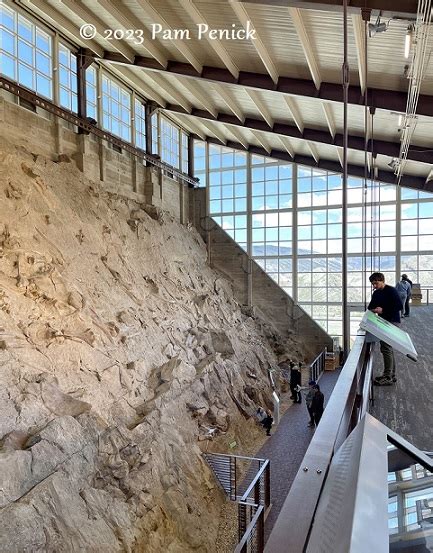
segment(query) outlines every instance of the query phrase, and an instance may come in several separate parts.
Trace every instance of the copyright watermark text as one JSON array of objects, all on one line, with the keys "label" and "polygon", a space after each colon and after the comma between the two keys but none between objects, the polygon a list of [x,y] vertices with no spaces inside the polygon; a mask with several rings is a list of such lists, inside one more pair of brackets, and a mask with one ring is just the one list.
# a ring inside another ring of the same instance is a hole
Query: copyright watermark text
[{"label": "copyright watermark text", "polygon": [[[160,24],[152,24],[149,38],[153,40],[190,40],[193,38],[200,40],[256,40],[256,31],[251,25],[250,21],[247,21],[246,27],[237,27],[234,23],[228,28],[220,29],[212,28],[208,25],[203,23],[197,24],[195,33],[189,29],[181,29],[165,28]],[[99,33],[106,40],[126,40],[138,45],[143,44],[146,37],[144,29],[105,29]],[[95,38],[98,33],[97,29],[93,24],[85,23],[80,28],[80,35],[83,39],[88,40]]]}]

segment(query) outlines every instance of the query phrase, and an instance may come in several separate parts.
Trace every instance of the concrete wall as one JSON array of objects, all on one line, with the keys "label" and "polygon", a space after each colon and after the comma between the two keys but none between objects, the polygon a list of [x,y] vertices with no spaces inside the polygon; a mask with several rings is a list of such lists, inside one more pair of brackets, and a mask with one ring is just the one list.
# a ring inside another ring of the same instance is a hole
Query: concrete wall
[{"label": "concrete wall", "polygon": [[152,167],[146,167],[140,159],[125,151],[120,153],[110,144],[96,136],[79,134],[75,126],[38,107],[35,112],[19,105],[17,97],[1,89],[0,94],[0,134],[16,145],[22,146],[32,153],[43,155],[57,161],[59,155],[67,155],[74,161],[85,176],[94,181],[99,181],[106,190],[135,200],[141,203],[156,205],[169,212],[182,223],[188,222],[189,204],[188,186],[165,175],[161,176],[159,171]]},{"label": "concrete wall", "polygon": [[232,283],[238,301],[244,305],[257,306],[266,318],[284,337],[292,333],[300,337],[312,355],[321,351],[326,347],[332,351],[332,341],[328,334],[307,314],[293,302],[292,298],[271,279],[259,265],[250,259],[248,255],[215,223],[206,217],[206,189],[193,189],[191,193],[191,219],[208,246],[210,264],[226,276]]}]

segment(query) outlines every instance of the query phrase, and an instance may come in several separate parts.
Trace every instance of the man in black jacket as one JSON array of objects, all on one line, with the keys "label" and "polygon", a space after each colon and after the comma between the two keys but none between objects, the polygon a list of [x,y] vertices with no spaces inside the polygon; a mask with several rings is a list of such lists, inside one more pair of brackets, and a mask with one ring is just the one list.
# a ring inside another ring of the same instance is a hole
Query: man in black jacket
[{"label": "man in black jacket", "polygon": [[290,387],[292,395],[290,399],[293,399],[295,403],[301,403],[301,394],[298,388],[301,384],[301,366],[297,366],[294,362],[290,362]]},{"label": "man in black jacket", "polygon": [[[374,290],[368,309],[377,314],[389,322],[395,325],[400,325],[400,312],[403,308],[400,298],[395,288],[385,284],[385,276],[381,273],[377,272],[372,274],[369,278]],[[391,385],[396,382],[395,369],[395,361],[393,349],[390,345],[383,341],[380,341],[380,349],[383,356],[384,364],[384,371],[382,375],[374,379],[374,384],[382,386],[386,386]]]}]

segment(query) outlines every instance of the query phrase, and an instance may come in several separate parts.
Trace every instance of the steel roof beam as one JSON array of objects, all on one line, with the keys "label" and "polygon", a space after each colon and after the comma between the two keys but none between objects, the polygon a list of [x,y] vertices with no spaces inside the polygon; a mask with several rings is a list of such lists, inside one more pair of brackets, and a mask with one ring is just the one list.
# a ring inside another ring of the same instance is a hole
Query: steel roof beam
[{"label": "steel roof beam", "polygon": [[[350,13],[358,12],[359,9],[366,8],[371,10],[380,11],[384,17],[390,17],[395,16],[412,18],[416,17],[417,12],[418,0],[350,0],[348,7]],[[299,0],[236,0],[242,4],[257,4],[278,7],[293,7],[325,11],[334,11],[339,12],[343,10],[343,0],[309,0],[305,1]]]},{"label": "steel roof beam", "polygon": [[[193,108],[190,115],[202,119],[206,119],[217,122],[225,123],[247,129],[271,133],[301,140],[306,140],[318,144],[323,144],[340,147],[343,147],[343,135],[337,133],[333,138],[330,134],[329,131],[305,128],[302,133],[296,126],[276,121],[272,128],[264,121],[247,117],[243,123],[238,120],[235,116],[228,114],[218,113],[213,120],[207,111]],[[383,155],[391,157],[399,157],[400,147],[400,143],[374,139],[374,141],[369,140],[367,144],[367,150],[371,152],[371,146],[373,142],[373,155]],[[419,147],[411,146],[409,150],[407,159],[428,164],[433,164],[433,151],[424,147]],[[360,136],[349,135],[348,144],[349,149],[365,152],[365,138]],[[189,115],[180,106],[167,103],[166,110]]]},{"label": "steel roof beam", "polygon": [[[227,69],[205,66],[200,74],[190,64],[169,60],[166,68],[162,67],[157,61],[151,58],[135,56],[134,65],[148,69],[170,73],[179,76],[191,77],[200,80],[239,85],[246,88],[277,92],[294,96],[313,98],[341,103],[343,99],[343,93],[341,83],[322,82],[318,90],[312,80],[283,77],[279,77],[276,85],[269,75],[264,74],[241,71],[237,80]],[[406,113],[407,96],[406,92],[382,89],[368,88],[368,105],[375,108]],[[420,94],[416,114],[433,117],[433,96]],[[364,106],[364,97],[360,87],[351,85],[349,89],[349,104]],[[105,51],[104,60],[116,63],[129,64],[125,58],[116,53]]]}]

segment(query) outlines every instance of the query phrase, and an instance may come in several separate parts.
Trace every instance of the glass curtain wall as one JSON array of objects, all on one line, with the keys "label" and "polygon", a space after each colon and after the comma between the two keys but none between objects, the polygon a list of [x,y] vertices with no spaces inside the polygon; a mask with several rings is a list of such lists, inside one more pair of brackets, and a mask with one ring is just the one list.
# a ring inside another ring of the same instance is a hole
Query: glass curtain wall
[{"label": "glass curtain wall", "polygon": [[256,155],[251,155],[251,199],[252,213],[251,254],[255,261],[291,296],[293,292],[292,267],[293,262],[292,251],[292,227],[293,223],[292,210],[293,195],[292,172],[292,165]]},{"label": "glass curtain wall", "polygon": [[7,77],[51,100],[53,99],[52,58],[52,35],[37,27],[32,21],[16,11],[7,7],[0,2],[0,43],[1,73]]},{"label": "glass curtain wall", "polygon": [[[213,145],[195,140],[194,147],[195,176],[200,178],[200,186],[209,186],[209,213],[218,224],[309,314],[332,336],[342,339],[342,175],[286,163]],[[350,177],[348,183],[348,299],[350,315],[351,333],[356,334],[360,318],[371,295],[371,287],[367,277],[374,271],[384,272],[387,283],[394,285],[402,273],[407,273],[413,282],[419,282],[423,288],[433,288],[433,195],[381,183],[365,188],[362,180]]]}]

